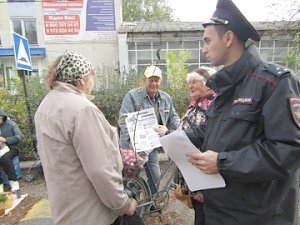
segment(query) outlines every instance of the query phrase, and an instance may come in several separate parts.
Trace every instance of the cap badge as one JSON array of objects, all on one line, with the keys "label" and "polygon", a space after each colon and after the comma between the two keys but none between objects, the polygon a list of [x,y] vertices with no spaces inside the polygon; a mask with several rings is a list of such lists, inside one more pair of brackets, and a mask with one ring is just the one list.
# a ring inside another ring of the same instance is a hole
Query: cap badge
[{"label": "cap badge", "polygon": [[212,20],[219,23],[226,25],[229,23],[228,20],[225,20],[214,16],[214,17],[211,18],[211,20]]}]

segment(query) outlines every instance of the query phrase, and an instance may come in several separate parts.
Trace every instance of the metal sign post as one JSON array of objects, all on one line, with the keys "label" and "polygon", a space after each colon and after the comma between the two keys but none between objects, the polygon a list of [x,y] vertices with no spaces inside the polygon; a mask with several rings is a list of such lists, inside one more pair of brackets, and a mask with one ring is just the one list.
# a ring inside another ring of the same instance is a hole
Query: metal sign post
[{"label": "metal sign post", "polygon": [[[32,71],[32,64],[30,51],[28,39],[16,33],[13,33],[14,53],[15,59],[15,63],[22,80],[23,84],[24,91],[26,104],[29,120],[30,128],[31,132],[34,132],[33,123],[33,121],[31,115],[31,110],[30,105],[28,101],[28,94],[26,82],[26,73],[28,76],[28,71]],[[35,142],[35,140],[32,141]]]}]

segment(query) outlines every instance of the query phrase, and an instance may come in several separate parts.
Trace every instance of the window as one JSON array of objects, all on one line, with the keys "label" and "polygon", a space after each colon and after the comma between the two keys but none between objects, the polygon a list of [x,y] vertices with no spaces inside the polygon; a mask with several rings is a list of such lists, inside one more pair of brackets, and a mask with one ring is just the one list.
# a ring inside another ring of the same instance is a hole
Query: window
[{"label": "window", "polygon": [[13,30],[20,35],[25,36],[28,40],[29,44],[38,44],[37,39],[36,20],[34,19],[12,19]]},{"label": "window", "polygon": [[171,49],[172,51],[176,49],[183,49],[182,42],[171,42],[171,41],[168,43],[169,45],[168,47],[170,51]]},{"label": "window", "polygon": [[190,50],[195,49],[199,49],[199,41],[184,41],[183,44],[183,48],[186,49],[192,49]]}]

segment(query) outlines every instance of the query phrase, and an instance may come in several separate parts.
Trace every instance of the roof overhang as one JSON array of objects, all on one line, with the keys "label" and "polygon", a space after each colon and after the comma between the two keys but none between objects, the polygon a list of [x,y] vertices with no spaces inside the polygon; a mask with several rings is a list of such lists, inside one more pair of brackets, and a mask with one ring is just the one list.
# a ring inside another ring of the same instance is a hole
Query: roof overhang
[{"label": "roof overhang", "polygon": [[[46,57],[46,48],[32,47],[30,47],[30,55],[33,56],[37,56]],[[1,48],[0,46],[0,56],[14,56],[14,49],[12,48]]]}]

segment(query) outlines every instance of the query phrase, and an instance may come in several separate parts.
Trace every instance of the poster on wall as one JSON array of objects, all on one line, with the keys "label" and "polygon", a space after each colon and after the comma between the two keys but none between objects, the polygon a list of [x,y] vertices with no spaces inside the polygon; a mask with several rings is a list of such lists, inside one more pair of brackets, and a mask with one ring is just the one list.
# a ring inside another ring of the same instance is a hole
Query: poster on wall
[{"label": "poster on wall", "polygon": [[44,22],[45,32],[45,41],[61,42],[94,41],[116,41],[115,9],[114,6],[114,0],[43,0],[42,3]]}]

